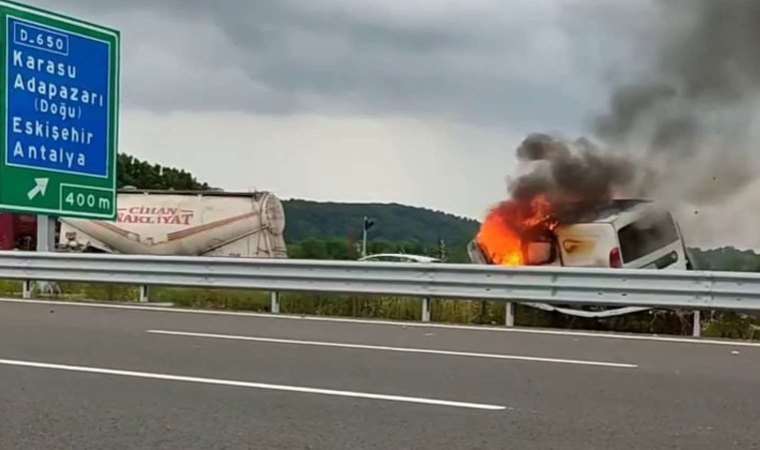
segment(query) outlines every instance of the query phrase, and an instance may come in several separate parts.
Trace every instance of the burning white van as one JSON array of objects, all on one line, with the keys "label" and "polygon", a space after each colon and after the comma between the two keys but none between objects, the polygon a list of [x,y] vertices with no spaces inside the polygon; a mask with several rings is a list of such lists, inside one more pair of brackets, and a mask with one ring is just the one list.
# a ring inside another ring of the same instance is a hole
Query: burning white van
[{"label": "burning white van", "polygon": [[[551,229],[541,228],[524,236],[522,244],[522,260],[525,265],[547,265],[577,267],[668,269],[688,270],[692,268],[679,227],[670,212],[646,200],[617,200],[604,207],[568,222],[564,222]],[[472,262],[482,264],[495,264],[485,243],[476,239],[469,244],[468,251]]]}]

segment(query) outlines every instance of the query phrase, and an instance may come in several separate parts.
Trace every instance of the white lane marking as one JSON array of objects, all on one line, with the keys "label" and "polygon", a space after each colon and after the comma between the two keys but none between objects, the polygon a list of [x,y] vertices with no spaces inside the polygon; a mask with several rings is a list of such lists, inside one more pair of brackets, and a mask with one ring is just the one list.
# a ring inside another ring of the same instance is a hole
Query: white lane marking
[{"label": "white lane marking", "polygon": [[0,299],[0,303],[34,304],[89,308],[118,309],[186,314],[227,316],[323,322],[361,324],[385,326],[396,326],[414,328],[427,328],[490,332],[531,334],[610,339],[661,342],[704,345],[714,345],[740,347],[760,347],[760,343],[756,342],[669,337],[650,335],[635,335],[574,331],[484,326],[461,325],[409,322],[382,320],[290,315],[247,312],[240,312],[205,310],[195,310],[179,308],[130,305],[116,305],[96,303],[12,299]]},{"label": "white lane marking", "polygon": [[409,403],[495,411],[508,410],[507,406],[488,404],[453,401],[419,397],[413,397],[340,390],[251,382],[164,374],[92,367],[4,359],[0,359],[0,365],[65,371],[147,379],[195,383],[226,386],[322,395]]},{"label": "white lane marking", "polygon": [[500,354],[479,353],[469,352],[428,349],[384,346],[317,341],[311,341],[258,337],[217,334],[159,330],[146,330],[151,334],[218,339],[294,345],[342,348],[423,354],[481,358],[552,363],[622,368],[638,368],[636,364],[606,362],[597,361],[566,359]]}]

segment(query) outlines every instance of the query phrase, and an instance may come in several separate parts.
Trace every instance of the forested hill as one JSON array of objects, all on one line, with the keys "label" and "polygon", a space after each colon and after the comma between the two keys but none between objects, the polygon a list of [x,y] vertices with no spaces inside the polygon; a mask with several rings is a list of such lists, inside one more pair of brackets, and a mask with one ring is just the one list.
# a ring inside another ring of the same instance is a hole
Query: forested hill
[{"label": "forested hill", "polygon": [[353,240],[360,240],[365,215],[375,223],[369,232],[369,237],[373,240],[396,242],[417,242],[427,246],[438,246],[440,239],[449,247],[464,247],[475,235],[479,226],[478,221],[459,217],[442,212],[396,204],[361,203],[324,203],[301,200],[289,200],[284,202],[286,213],[286,241],[296,242],[311,238],[333,238]]},{"label": "forested hill", "polygon": [[724,247],[710,250],[690,249],[690,253],[693,259],[695,269],[702,270],[735,271],[744,272],[760,272],[760,255],[751,250],[739,250],[733,247]]}]

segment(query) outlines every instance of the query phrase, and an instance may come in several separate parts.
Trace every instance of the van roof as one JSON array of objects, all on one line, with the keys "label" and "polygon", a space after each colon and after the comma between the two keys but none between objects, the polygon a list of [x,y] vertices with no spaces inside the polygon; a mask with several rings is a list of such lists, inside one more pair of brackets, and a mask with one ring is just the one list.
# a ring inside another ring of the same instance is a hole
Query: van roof
[{"label": "van roof", "polygon": [[600,209],[594,222],[603,222],[608,223],[616,221],[621,215],[628,213],[635,213],[651,207],[653,201],[638,199],[623,199],[619,200],[614,200],[610,206]]},{"label": "van roof", "polygon": [[646,209],[650,208],[653,204],[652,200],[642,199],[615,199],[608,204],[598,208],[588,213],[582,217],[578,217],[573,220],[566,221],[565,225],[585,223],[612,223],[624,218],[626,216],[637,216]]}]

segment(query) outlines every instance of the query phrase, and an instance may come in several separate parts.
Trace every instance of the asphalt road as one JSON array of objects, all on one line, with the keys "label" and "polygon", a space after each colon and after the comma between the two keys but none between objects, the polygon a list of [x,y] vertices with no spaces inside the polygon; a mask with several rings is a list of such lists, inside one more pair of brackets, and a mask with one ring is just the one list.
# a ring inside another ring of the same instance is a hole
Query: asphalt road
[{"label": "asphalt road", "polygon": [[587,334],[550,333],[340,321],[238,315],[185,313],[0,300],[0,449],[238,449],[631,449],[693,449],[760,448],[760,345],[678,342]]}]

